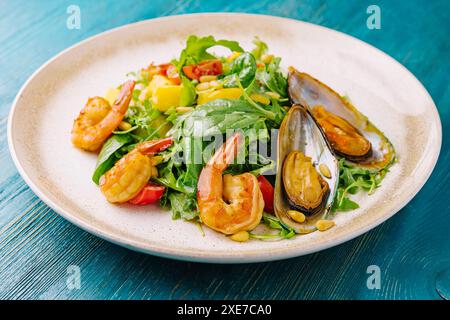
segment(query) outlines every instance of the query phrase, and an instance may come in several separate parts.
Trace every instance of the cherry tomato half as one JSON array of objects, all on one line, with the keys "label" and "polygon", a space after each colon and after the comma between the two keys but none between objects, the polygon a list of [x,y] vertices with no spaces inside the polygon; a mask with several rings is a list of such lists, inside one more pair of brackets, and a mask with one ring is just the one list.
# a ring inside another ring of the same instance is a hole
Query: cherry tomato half
[{"label": "cherry tomato half", "polygon": [[220,60],[208,60],[202,62],[197,65],[191,65],[185,66],[183,67],[183,71],[188,78],[192,79],[196,79],[198,80],[201,76],[206,75],[219,75],[223,73],[223,68],[222,64]]},{"label": "cherry tomato half", "polygon": [[130,200],[128,202],[135,205],[147,205],[153,203],[154,203],[160,199],[163,195],[165,190],[164,186],[154,184],[149,182],[140,192],[140,193]]},{"label": "cherry tomato half", "polygon": [[270,182],[263,176],[259,176],[258,179],[259,184],[263,197],[265,204],[265,211],[269,213],[274,213],[274,205],[273,207],[274,199],[274,189]]}]

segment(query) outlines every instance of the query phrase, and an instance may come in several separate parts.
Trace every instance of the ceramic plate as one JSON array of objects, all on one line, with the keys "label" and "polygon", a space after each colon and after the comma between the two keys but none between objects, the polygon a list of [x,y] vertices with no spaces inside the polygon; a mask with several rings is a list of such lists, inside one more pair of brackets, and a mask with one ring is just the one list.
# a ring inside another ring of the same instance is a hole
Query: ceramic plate
[{"label": "ceramic plate", "polygon": [[[11,110],[8,127],[9,145],[13,159],[21,175],[36,194],[48,205],[71,222],[96,235],[125,247],[155,255],[190,261],[236,263],[276,260],[312,253],[347,241],[373,228],[399,211],[421,188],[431,173],[439,154],[441,142],[441,125],[435,105],[427,92],[417,79],[401,65],[387,55],[365,43],[344,34],[322,27],[298,21],[268,16],[236,14],[197,14],[161,18],[128,25],[101,34],[77,44],[54,57],[30,77],[17,96]],[[205,237],[194,224],[172,219],[170,213],[155,206],[138,208],[125,205],[119,206],[109,204],[91,179],[97,155],[83,152],[73,147],[70,141],[72,123],[89,96],[103,95],[109,87],[121,83],[129,71],[137,70],[153,61],[160,63],[177,57],[189,34],[207,35],[239,41],[244,48],[252,49],[252,40],[256,35],[267,42],[272,53],[282,57],[282,66],[286,68],[291,65],[314,76],[344,95],[348,95],[357,107],[373,121],[391,140],[397,151],[399,162],[393,166],[380,188],[370,197],[360,197],[360,209],[337,215],[335,227],[326,232],[317,232],[287,240],[272,242],[253,240],[246,243],[236,243],[205,227]]]}]

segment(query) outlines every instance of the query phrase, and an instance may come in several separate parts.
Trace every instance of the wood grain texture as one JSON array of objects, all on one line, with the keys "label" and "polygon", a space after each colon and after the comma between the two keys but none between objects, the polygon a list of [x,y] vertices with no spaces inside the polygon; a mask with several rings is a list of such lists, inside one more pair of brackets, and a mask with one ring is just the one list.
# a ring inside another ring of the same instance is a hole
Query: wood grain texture
[{"label": "wood grain texture", "polygon": [[[0,149],[0,298],[21,299],[219,299],[402,299],[409,298],[439,299],[435,286],[435,277],[442,270],[450,268],[450,206],[449,202],[450,176],[448,169],[450,146],[447,134],[450,124],[450,91],[448,81],[450,70],[450,44],[448,40],[450,4],[447,0],[425,1],[374,1],[382,10],[382,30],[369,30],[366,26],[366,9],[373,1],[322,1],[318,0],[290,1],[261,0],[257,1],[87,1],[14,1],[0,0]],[[251,12],[289,17],[323,25],[355,36],[381,49],[402,63],[418,77],[429,91],[438,107],[442,121],[444,136],[440,159],[432,176],[420,193],[398,214],[377,228],[354,240],[319,253],[279,262],[242,265],[207,265],[174,261],[132,252],[104,241],[77,228],[60,217],[37,198],[20,177],[11,161],[6,140],[6,119],[12,102],[20,87],[36,68],[58,52],[79,41],[102,31],[128,23],[166,15],[214,11]],[[81,30],[67,30],[66,25],[66,7],[75,3],[81,7]],[[373,264],[378,265],[382,272],[381,290],[368,290],[366,268]],[[68,290],[66,284],[68,265],[78,265],[81,270],[81,290]]]}]

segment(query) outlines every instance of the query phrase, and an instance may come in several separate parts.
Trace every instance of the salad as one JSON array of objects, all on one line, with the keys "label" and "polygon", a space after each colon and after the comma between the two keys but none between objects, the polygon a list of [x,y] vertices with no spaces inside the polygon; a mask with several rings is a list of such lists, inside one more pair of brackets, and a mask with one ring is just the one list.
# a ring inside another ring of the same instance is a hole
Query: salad
[{"label": "salad", "polygon": [[[255,37],[252,51],[244,50],[238,42],[190,35],[185,47],[176,58],[161,64],[152,64],[138,71],[127,74],[129,80],[108,90],[105,96],[90,98],[74,122],[72,133],[72,144],[88,152],[98,152],[98,158],[92,178],[108,202],[115,204],[128,203],[139,206],[154,204],[170,209],[173,219],[183,219],[215,230],[241,242],[250,239],[284,239],[318,230],[324,231],[334,226],[333,216],[338,212],[357,209],[359,205],[352,199],[352,195],[362,191],[370,195],[379,187],[388,169],[395,161],[395,152],[389,140],[363,115],[349,101],[318,80],[291,67],[287,73],[280,68],[281,58],[269,53],[267,44]],[[216,47],[226,48],[229,53],[223,57],[214,53]]]}]

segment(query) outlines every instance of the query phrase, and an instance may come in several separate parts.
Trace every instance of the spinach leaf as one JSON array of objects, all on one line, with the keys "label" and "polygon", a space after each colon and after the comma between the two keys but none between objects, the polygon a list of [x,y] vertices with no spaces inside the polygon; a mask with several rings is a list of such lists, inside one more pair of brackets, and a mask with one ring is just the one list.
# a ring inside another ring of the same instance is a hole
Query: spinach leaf
[{"label": "spinach leaf", "polygon": [[254,80],[257,68],[256,65],[256,61],[252,54],[245,52],[236,58],[232,63],[230,73],[224,79],[224,88],[239,87],[238,80],[243,88],[248,87]]},{"label": "spinach leaf", "polygon": [[190,106],[194,104],[196,100],[196,93],[195,88],[192,82],[187,78],[183,76],[181,78],[183,87],[181,93],[180,101],[179,105],[182,106]]},{"label": "spinach leaf", "polygon": [[243,100],[216,99],[198,107],[194,111],[178,117],[175,126],[167,133],[180,140],[181,136],[210,136],[225,133],[227,129],[232,129],[245,128],[250,126],[267,115],[276,118],[270,112],[258,106],[254,106]]},{"label": "spinach leaf", "polygon": [[183,155],[185,159],[186,169],[179,177],[177,180],[177,185],[182,185],[184,189],[190,193],[195,195],[197,190],[197,185],[198,177],[203,166],[202,156],[203,152],[203,145],[202,138],[195,137],[191,136],[183,139]]},{"label": "spinach leaf", "polygon": [[207,48],[208,49],[214,46],[220,46],[225,47],[233,51],[239,52],[243,52],[243,50],[240,46],[238,42],[234,41],[224,40],[217,40],[212,36],[202,37],[200,38],[194,35],[190,35],[187,40],[185,49],[183,49],[177,62],[176,65],[179,70],[187,64],[196,64],[204,60],[215,59],[217,58],[215,56],[207,52]]},{"label": "spinach leaf", "polygon": [[105,142],[99,155],[97,161],[96,165],[92,179],[96,184],[99,184],[99,180],[101,176],[113,166],[118,159],[114,155],[114,153],[124,146],[132,141],[132,138],[127,134],[122,134],[120,135],[113,135]]}]

